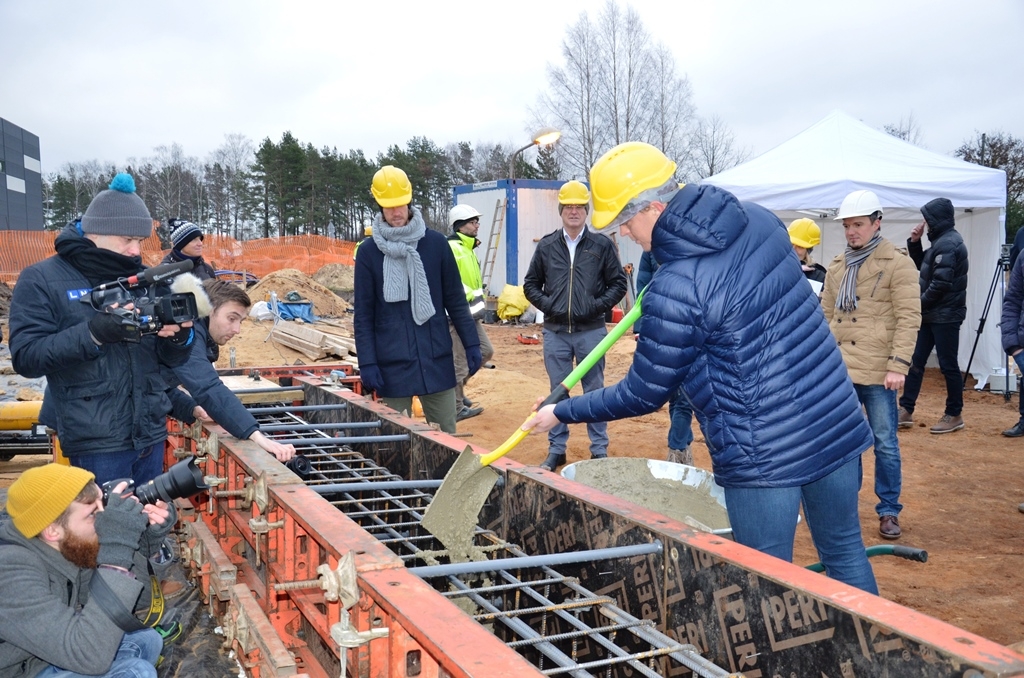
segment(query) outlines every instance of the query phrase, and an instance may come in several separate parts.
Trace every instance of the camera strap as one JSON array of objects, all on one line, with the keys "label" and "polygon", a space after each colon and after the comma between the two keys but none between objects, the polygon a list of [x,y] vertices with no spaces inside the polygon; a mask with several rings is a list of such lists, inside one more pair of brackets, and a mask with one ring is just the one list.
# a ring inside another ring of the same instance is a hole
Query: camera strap
[{"label": "camera strap", "polygon": [[128,610],[99,573],[94,573],[89,586],[90,595],[99,605],[111,620],[121,629],[126,632],[134,632],[147,628]]}]

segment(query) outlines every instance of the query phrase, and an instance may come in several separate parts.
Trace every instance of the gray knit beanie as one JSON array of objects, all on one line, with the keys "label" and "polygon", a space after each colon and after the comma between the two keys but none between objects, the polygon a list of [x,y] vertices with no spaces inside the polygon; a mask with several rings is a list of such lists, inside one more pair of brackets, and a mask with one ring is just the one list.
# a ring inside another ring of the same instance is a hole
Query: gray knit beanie
[{"label": "gray knit beanie", "polygon": [[142,199],[135,193],[136,187],[133,178],[125,173],[118,173],[109,185],[109,189],[101,192],[92,200],[81,219],[82,232],[86,234],[107,235],[116,235],[139,238],[148,238],[152,232],[152,219],[148,209]]}]

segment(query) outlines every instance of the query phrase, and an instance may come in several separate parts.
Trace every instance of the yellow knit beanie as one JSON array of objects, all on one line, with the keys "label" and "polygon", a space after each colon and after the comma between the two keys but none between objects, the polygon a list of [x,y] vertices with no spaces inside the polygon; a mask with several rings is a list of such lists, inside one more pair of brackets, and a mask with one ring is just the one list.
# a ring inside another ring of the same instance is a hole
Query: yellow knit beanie
[{"label": "yellow knit beanie", "polygon": [[10,515],[15,526],[25,538],[33,538],[54,521],[69,507],[86,485],[94,480],[94,473],[75,467],[51,463],[44,466],[28,469],[9,487],[7,497],[7,511]]}]

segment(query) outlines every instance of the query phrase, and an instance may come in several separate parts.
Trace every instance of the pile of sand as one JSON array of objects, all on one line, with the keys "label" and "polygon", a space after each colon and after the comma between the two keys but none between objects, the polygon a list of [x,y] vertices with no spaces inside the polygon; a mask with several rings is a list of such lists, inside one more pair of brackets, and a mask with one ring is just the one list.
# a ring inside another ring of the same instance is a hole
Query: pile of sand
[{"label": "pile of sand", "polygon": [[287,294],[293,291],[298,292],[303,299],[312,301],[314,316],[339,316],[345,313],[348,306],[346,302],[328,288],[296,269],[283,269],[265,276],[255,285],[247,290],[249,296],[254,302],[262,300],[269,301],[271,292],[276,292],[279,300],[284,301]]},{"label": "pile of sand", "polygon": [[341,296],[345,295],[352,292],[354,284],[354,267],[343,264],[332,263],[326,265],[321,268],[313,275],[313,279]]}]

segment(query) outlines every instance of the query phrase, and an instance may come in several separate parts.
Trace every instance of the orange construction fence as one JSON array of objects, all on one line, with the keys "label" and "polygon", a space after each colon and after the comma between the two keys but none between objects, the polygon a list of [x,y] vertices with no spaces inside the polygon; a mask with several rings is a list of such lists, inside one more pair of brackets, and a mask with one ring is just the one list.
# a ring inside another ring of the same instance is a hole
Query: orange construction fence
[{"label": "orange construction fence", "polygon": [[[310,277],[327,264],[352,265],[355,243],[322,236],[308,235],[240,241],[225,236],[208,234],[204,236],[204,259],[216,268],[252,274],[259,278],[277,270],[289,268],[297,269]],[[54,243],[59,231],[0,231],[0,281],[13,286],[23,269],[54,254]],[[142,253],[144,262],[150,266],[158,264],[169,250],[162,250],[158,236],[153,235],[143,242]]]}]

